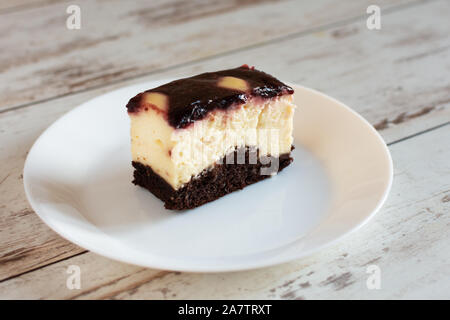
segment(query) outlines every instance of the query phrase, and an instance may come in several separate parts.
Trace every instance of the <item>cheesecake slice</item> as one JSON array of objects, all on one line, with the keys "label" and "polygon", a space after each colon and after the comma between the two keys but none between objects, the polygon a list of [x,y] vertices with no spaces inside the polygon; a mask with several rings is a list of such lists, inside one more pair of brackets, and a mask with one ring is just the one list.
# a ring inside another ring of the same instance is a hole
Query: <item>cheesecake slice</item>
[{"label": "cheesecake slice", "polygon": [[138,94],[128,102],[127,108],[131,123],[131,147],[134,176],[133,183],[147,189],[164,202],[167,209],[181,210],[194,208],[276,174],[291,163],[293,117],[295,106],[293,102],[293,89],[271,76],[246,65],[237,68],[200,74],[195,76],[174,81]]}]

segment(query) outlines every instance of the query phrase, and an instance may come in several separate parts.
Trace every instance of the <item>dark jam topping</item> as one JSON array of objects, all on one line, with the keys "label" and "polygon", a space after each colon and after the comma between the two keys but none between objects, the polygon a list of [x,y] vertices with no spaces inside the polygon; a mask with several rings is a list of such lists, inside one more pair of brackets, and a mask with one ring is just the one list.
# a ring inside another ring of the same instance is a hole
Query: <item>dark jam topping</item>
[{"label": "dark jam topping", "polygon": [[[292,94],[294,90],[270,75],[246,65],[244,65],[238,68],[200,74],[189,78],[180,79],[146,91],[148,93],[159,93],[168,96],[167,119],[170,125],[175,128],[183,128],[194,122],[203,118],[212,110],[221,109],[223,110],[237,104],[244,104],[250,97],[259,97],[263,99],[267,99],[288,94]],[[140,93],[129,101],[127,108],[129,113],[135,113],[139,112],[142,106],[141,101],[144,93]],[[222,80],[230,80],[226,77],[233,77],[241,86],[233,86],[237,82],[232,82],[232,85],[222,85]]]},{"label": "dark jam topping", "polygon": [[132,113],[137,112],[140,110],[141,103],[141,99],[143,95],[143,93],[140,93],[135,96],[136,97],[131,98],[127,104],[127,106],[128,112]]}]

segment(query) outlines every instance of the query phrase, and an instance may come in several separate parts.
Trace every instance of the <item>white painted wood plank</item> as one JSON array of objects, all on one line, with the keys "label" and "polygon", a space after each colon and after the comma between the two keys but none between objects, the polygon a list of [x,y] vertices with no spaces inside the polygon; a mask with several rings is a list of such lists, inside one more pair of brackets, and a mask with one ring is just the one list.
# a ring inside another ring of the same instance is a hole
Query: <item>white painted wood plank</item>
[{"label": "white painted wood plank", "polygon": [[[448,178],[450,170],[448,142],[450,138],[450,125],[398,143],[391,147],[396,172],[392,191],[387,203],[371,222],[359,231],[347,237],[339,243],[312,256],[279,266],[243,272],[208,274],[196,274],[160,271],[131,266],[111,261],[91,253],[84,254],[1,283],[0,288],[0,298],[64,298],[165,299],[349,299],[390,299],[425,298],[450,299],[450,182]],[[82,289],[69,291],[66,286],[66,270],[69,265],[78,265],[81,269]],[[381,271],[381,290],[369,290],[366,285],[368,265],[377,265]]]},{"label": "white painted wood plank", "polygon": [[25,10],[31,8],[48,5],[48,4],[58,0],[13,0],[15,1],[7,0],[0,0],[0,14],[7,12]]},{"label": "white painted wood plank", "polygon": [[[348,1],[329,0],[309,1],[280,1],[260,0],[251,1],[193,0],[189,1],[163,0],[146,1],[142,0],[124,1],[117,0],[101,1],[82,0],[77,2],[81,9],[81,30],[70,30],[66,29],[66,15],[67,2],[58,2],[35,8],[1,15],[0,28],[0,86],[2,90],[0,97],[0,110],[111,83],[170,66],[196,60],[276,38],[312,29],[357,16],[365,16],[370,0]],[[377,2],[384,10],[412,0],[382,0]]]},{"label": "white painted wood plank", "polygon": [[[364,28],[364,20],[315,34],[275,43],[161,73],[46,102],[34,106],[0,114],[0,161],[2,165],[0,191],[1,220],[0,237],[0,280],[9,277],[80,251],[55,235],[33,214],[24,196],[21,175],[25,156],[37,136],[54,120],[68,110],[91,97],[123,85],[154,79],[182,76],[252,61],[259,67],[283,79],[294,81],[319,89],[347,103],[374,124],[382,122],[386,118],[391,120],[381,132],[387,143],[446,122],[450,119],[449,96],[447,88],[450,83],[449,72],[449,52],[444,50],[439,53],[417,56],[431,48],[442,47],[448,44],[448,37],[443,37],[441,28],[446,26],[445,16],[449,10],[444,0],[394,13],[383,18],[384,28],[397,31],[375,35]],[[435,36],[425,37],[416,44],[408,44],[411,33],[420,34],[424,29],[430,32]],[[411,17],[417,17],[415,26],[411,31],[410,24]],[[343,43],[346,50],[337,48],[337,43]],[[425,107],[433,106],[429,112],[421,112]],[[280,55],[285,55],[286,61],[278,59]],[[397,63],[406,59],[409,64]],[[334,50],[332,54],[322,54],[330,50]],[[395,90],[400,83],[403,89]],[[396,75],[393,79],[384,75]],[[402,43],[393,47],[391,43]],[[269,56],[263,52],[274,53]],[[352,66],[350,73],[347,66]],[[374,55],[372,51],[380,53]],[[432,17],[434,22],[429,22]]]}]

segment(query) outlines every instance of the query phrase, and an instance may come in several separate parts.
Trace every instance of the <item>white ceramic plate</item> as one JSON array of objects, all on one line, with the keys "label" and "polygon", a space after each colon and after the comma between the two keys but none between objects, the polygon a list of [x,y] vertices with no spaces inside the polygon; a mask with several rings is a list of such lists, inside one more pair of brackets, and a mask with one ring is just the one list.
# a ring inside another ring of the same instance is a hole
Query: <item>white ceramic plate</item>
[{"label": "white ceramic plate", "polygon": [[165,80],[126,87],[93,99],[76,108],[58,120],[40,136],[29,153],[24,170],[24,184],[27,197],[32,207],[45,223],[62,236],[82,247],[104,256],[125,262],[153,268],[197,272],[211,272],[241,270],[278,264],[305,256],[359,228],[373,216],[385,200],[391,185],[393,172],[390,154],[383,140],[368,122],[343,104],[314,90],[295,85],[295,100],[299,106],[294,119],[294,162],[277,176],[253,185],[196,209],[181,213],[165,210],[162,202],[147,191],[131,184],[132,174],[128,117],[125,106],[130,97],[146,89],[162,84]]}]

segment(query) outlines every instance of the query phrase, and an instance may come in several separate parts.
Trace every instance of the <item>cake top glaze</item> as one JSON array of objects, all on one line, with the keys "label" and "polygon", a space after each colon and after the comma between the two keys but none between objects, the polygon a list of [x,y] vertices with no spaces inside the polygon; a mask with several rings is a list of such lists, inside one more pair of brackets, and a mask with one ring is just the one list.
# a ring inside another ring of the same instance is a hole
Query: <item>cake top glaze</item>
[{"label": "cake top glaze", "polygon": [[141,110],[151,108],[166,115],[168,123],[175,128],[184,128],[196,121],[202,119],[210,112],[217,109],[224,110],[236,104],[243,104],[253,97],[258,97],[264,99],[270,99],[275,97],[294,93],[293,89],[272,76],[247,65],[236,68],[214,72],[203,73],[192,77],[180,79],[140,93],[131,99],[126,106],[130,114],[137,113]]}]

